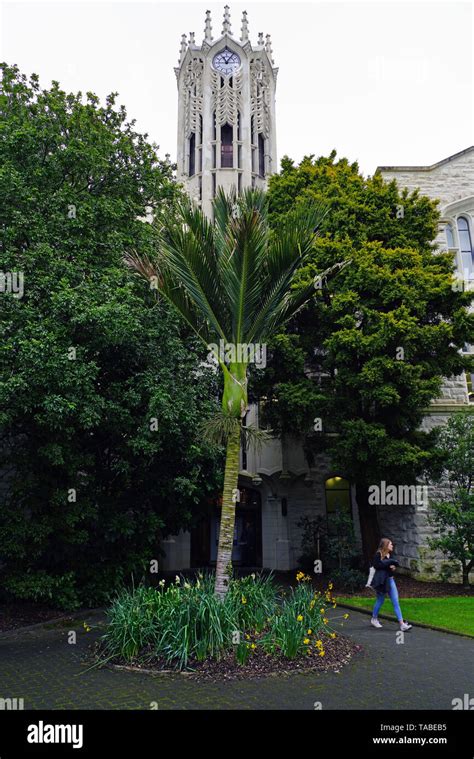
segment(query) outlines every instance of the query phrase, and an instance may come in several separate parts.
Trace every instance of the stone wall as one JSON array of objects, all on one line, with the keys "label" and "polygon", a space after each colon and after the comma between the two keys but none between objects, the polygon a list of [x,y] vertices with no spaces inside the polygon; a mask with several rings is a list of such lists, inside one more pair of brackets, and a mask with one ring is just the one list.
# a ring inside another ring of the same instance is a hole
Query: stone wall
[{"label": "stone wall", "polygon": [[[471,147],[433,165],[425,167],[378,167],[385,181],[395,179],[400,187],[407,187],[411,192],[418,187],[421,193],[439,201],[439,207],[442,219],[435,243],[441,249],[447,249],[444,227],[448,220],[455,224],[456,217],[461,213],[474,220],[474,147]],[[415,506],[380,506],[379,511],[379,522],[383,531],[396,542],[397,555],[405,572],[424,580],[441,579],[444,572],[450,565],[441,553],[432,551],[427,542],[434,531],[428,522],[428,514]],[[443,382],[441,397],[433,402],[421,428],[427,431],[436,426],[446,424],[451,413],[470,407],[465,375],[447,378]],[[442,488],[429,483],[429,500],[443,498],[446,492]],[[461,574],[456,571],[452,576],[452,581],[461,582]]]},{"label": "stone wall", "polygon": [[396,179],[399,186],[413,190],[420,188],[421,193],[435,199],[439,199],[441,208],[456,201],[461,200],[474,194],[474,146],[469,148],[431,166],[423,167],[378,167],[380,172],[386,181]]}]

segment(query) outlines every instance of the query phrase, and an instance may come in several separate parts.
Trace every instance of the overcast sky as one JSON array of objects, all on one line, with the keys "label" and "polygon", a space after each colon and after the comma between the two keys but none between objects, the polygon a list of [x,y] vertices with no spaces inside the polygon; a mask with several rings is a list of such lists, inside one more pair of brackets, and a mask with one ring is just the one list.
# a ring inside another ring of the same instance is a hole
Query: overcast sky
[{"label": "overcast sky", "polygon": [[[373,173],[377,165],[428,165],[474,144],[473,71],[473,5],[466,2],[393,2],[389,1],[352,2],[230,3],[233,35],[239,37],[242,10],[247,9],[251,41],[256,42],[259,31],[272,34],[275,63],[279,68],[277,91],[277,144],[279,159],[286,153],[298,161],[307,153],[328,154],[332,148],[352,161],[357,160],[365,173]],[[176,154],[177,93],[175,75],[181,34],[196,31],[196,42],[202,41],[206,8],[211,10],[214,38],[221,34],[224,2],[93,2],[15,2],[1,4],[0,59],[17,64],[24,73],[38,73],[43,87],[56,78],[65,90],[95,91],[100,97],[117,90],[131,117],[137,119],[137,128],[159,144],[162,158],[168,151],[174,161]]]}]

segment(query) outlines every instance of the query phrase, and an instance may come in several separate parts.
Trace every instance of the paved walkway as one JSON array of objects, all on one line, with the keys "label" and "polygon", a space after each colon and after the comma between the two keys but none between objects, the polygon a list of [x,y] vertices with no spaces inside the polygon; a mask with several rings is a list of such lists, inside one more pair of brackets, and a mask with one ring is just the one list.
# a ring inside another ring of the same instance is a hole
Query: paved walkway
[{"label": "paved walkway", "polygon": [[[98,626],[88,633],[83,630],[81,619],[71,629],[77,629],[77,644],[68,644],[68,629],[61,626],[7,633],[0,635],[0,698],[24,698],[24,709],[149,709],[151,702],[157,702],[159,709],[295,709],[314,710],[314,702],[321,702],[323,709],[452,709],[452,699],[467,693],[474,697],[474,640],[416,627],[406,634],[403,645],[396,642],[397,624],[385,621],[382,631],[370,628],[368,615],[353,611],[346,622],[341,619],[344,609],[332,610],[334,629],[350,636],[366,650],[338,673],[304,674],[219,683],[193,682],[184,676],[152,676],[106,669],[87,671],[82,659],[88,647],[102,632]],[[89,616],[87,620],[93,625],[100,621],[100,617]]]}]

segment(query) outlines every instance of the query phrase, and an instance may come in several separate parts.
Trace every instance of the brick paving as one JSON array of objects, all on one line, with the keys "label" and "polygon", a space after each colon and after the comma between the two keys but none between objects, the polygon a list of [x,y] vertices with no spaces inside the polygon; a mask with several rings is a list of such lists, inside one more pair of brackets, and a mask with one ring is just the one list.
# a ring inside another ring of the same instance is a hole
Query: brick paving
[{"label": "brick paving", "polygon": [[474,697],[474,639],[467,638],[415,627],[405,635],[404,644],[396,643],[397,625],[385,620],[382,631],[370,627],[368,615],[352,611],[348,620],[342,621],[343,609],[332,610],[334,630],[350,636],[364,647],[364,653],[356,657],[338,673],[307,673],[231,682],[195,682],[182,675],[149,675],[105,668],[88,670],[83,658],[92,642],[100,636],[103,617],[97,612],[86,617],[93,629],[88,634],[83,628],[83,620],[76,620],[69,628],[77,630],[77,644],[68,643],[68,627],[47,625],[33,630],[14,631],[0,635],[0,698],[24,698],[24,709],[149,709],[154,701],[160,710],[237,709],[313,710],[315,702],[321,702],[323,709],[452,709],[452,699],[467,693]]}]

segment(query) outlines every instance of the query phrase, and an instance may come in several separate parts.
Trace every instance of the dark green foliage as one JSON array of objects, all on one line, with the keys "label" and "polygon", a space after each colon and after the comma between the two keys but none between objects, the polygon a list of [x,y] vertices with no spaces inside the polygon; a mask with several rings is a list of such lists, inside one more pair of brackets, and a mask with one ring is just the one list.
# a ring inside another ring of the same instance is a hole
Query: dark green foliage
[{"label": "dark green foliage", "polygon": [[112,94],[103,107],[93,94],[65,94],[55,82],[50,90],[41,90],[35,76],[29,82],[14,68],[3,66],[0,137],[0,272],[21,271],[24,275],[24,297],[0,293],[0,423],[1,427],[0,470],[3,475],[0,518],[1,583],[17,597],[50,599],[63,607],[101,602],[106,592],[135,573],[147,571],[149,560],[160,557],[159,537],[186,524],[218,487],[219,456],[201,441],[198,424],[215,410],[215,377],[199,367],[204,355],[170,310],[143,289],[122,263],[128,249],[151,250],[153,229],[144,220],[148,209],[170,216],[179,192],[172,179],[172,167],[158,159],[155,148],[136,132],[123,107],[117,108]]},{"label": "dark green foliage", "polygon": [[449,559],[461,565],[463,584],[469,587],[469,575],[474,567],[474,414],[465,413],[455,415],[449,419],[447,426],[440,432],[439,449],[442,455],[443,467],[439,481],[446,489],[446,497],[430,501],[430,521],[435,529],[436,537],[428,541],[431,547],[439,550]]},{"label": "dark green foliage", "polygon": [[[266,376],[255,384],[255,392],[278,401],[264,405],[271,428],[303,436],[309,459],[324,448],[345,477],[363,485],[379,481],[411,483],[430,459],[435,436],[418,431],[427,405],[440,393],[441,377],[460,373],[470,363],[458,353],[465,343],[474,341],[474,315],[466,312],[473,293],[461,293],[452,287],[453,262],[449,253],[434,253],[431,241],[436,235],[437,214],[436,203],[414,192],[399,191],[394,182],[384,183],[379,175],[366,179],[359,174],[357,164],[349,165],[346,159],[336,161],[334,152],[327,158],[306,157],[299,166],[284,158],[281,173],[271,178],[269,192],[270,208],[275,228],[295,206],[314,200],[328,204],[329,211],[322,223],[321,236],[315,241],[312,261],[299,271],[299,285],[304,289],[317,273],[338,261],[350,259],[352,264],[317,290],[313,302],[293,320],[285,335],[274,338]],[[314,418],[322,418],[322,432],[314,431]]]}]

